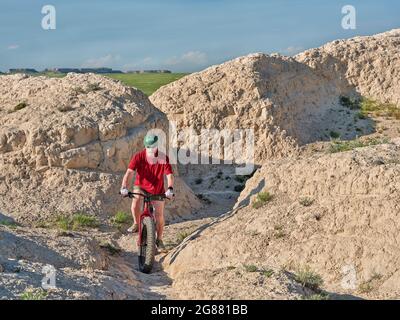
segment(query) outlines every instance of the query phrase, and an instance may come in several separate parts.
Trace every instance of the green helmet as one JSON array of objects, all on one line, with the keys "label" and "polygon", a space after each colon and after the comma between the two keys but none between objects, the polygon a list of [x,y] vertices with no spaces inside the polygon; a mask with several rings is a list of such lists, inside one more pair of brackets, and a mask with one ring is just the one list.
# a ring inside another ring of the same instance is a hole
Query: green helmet
[{"label": "green helmet", "polygon": [[150,134],[149,134],[145,136],[144,141],[144,145],[146,148],[151,147],[156,147],[157,145],[158,140],[158,136]]}]

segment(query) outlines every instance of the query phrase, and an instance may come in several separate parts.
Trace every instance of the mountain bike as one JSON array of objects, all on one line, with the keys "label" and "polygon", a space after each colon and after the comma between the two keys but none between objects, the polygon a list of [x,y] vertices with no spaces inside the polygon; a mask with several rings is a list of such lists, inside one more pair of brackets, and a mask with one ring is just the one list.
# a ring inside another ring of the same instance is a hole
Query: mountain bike
[{"label": "mountain bike", "polygon": [[140,216],[139,229],[138,241],[137,242],[139,250],[138,258],[139,270],[144,273],[150,273],[153,267],[156,253],[156,219],[154,211],[155,211],[152,201],[160,201],[168,198],[164,194],[154,195],[147,195],[140,193],[135,193],[129,192],[127,197],[132,198],[136,195],[143,197],[144,199],[142,212]]}]

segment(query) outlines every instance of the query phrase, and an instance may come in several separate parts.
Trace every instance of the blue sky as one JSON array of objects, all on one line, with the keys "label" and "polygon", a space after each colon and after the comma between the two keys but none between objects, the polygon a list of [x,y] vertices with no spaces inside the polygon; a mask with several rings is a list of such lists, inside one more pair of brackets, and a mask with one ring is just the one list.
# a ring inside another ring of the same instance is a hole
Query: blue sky
[{"label": "blue sky", "polygon": [[[40,70],[49,67],[98,67],[105,66],[126,70],[162,68],[177,71],[195,71],[243,55],[255,52],[278,53],[289,55],[340,38],[348,38],[358,35],[368,35],[400,27],[400,0],[349,0],[345,1],[333,0],[326,1],[314,0],[151,0],[144,1],[122,0],[0,0],[0,70],[6,71],[10,68],[34,67]],[[345,30],[341,27],[342,7],[348,4],[355,6],[357,13],[357,30]],[[42,7],[47,4],[54,5],[56,9],[57,30],[42,30]]]}]

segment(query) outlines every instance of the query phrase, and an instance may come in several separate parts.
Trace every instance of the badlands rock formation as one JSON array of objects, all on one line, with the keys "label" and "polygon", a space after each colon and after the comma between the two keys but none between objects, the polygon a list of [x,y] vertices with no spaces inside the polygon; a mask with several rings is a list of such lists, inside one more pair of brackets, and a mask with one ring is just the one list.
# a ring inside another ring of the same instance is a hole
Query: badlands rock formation
[{"label": "badlands rock formation", "polygon": [[[153,106],[140,90],[124,86],[120,82],[94,75],[70,74],[63,79],[51,79],[43,77],[29,77],[24,75],[0,76],[0,211],[17,218],[20,222],[44,219],[58,214],[82,212],[106,217],[120,210],[129,211],[129,201],[121,199],[118,194],[122,173],[126,170],[131,154],[142,149],[142,140],[147,131],[154,128],[167,130],[168,126],[166,116]],[[178,178],[177,185],[179,197],[169,209],[169,219],[181,215],[186,215],[199,206],[197,199],[187,186]]]},{"label": "badlands rock formation", "polygon": [[[341,91],[333,81],[315,73],[313,69],[288,57],[253,54],[248,56],[239,58],[220,65],[211,67],[204,71],[183,78],[160,89],[150,97],[151,101],[166,114],[171,121],[175,121],[179,129],[191,127],[200,132],[202,128],[225,129],[254,129],[256,146],[256,163],[262,162],[262,160],[287,156],[296,152],[297,145],[325,139],[328,131],[338,131],[347,139],[355,136],[352,122],[342,118],[341,108],[338,102]],[[350,126],[350,130],[344,130]]]},{"label": "badlands rock formation", "polygon": [[319,48],[309,50],[296,56],[296,60],[300,62],[308,65],[325,78],[333,81],[345,92],[352,92],[355,86],[358,93],[364,96],[371,97],[382,102],[400,103],[400,29],[396,29],[391,31],[371,36],[362,37],[358,37],[348,40],[338,40],[327,44]]},{"label": "badlands rock formation", "polygon": [[[400,238],[400,139],[394,144],[387,144],[334,154],[318,154],[309,158],[287,159],[268,162],[248,181],[239,201],[238,209],[230,216],[199,233],[169,256],[166,266],[172,277],[176,279],[174,284],[179,292],[191,291],[193,297],[204,297],[235,285],[223,280],[230,272],[229,265],[243,270],[243,265],[255,265],[260,269],[286,270],[294,273],[307,266],[322,276],[328,292],[370,296],[357,290],[372,279],[370,297],[385,298],[397,298],[400,294],[400,249],[398,245]],[[355,269],[356,279],[353,290],[346,291],[341,285],[344,277],[343,268]],[[260,192],[269,192],[274,198],[258,210],[249,205]],[[251,295],[253,289],[242,287],[232,298]],[[207,276],[214,285],[212,290],[202,282]]]},{"label": "badlands rock formation", "polygon": [[[271,297],[271,291],[262,292],[263,287],[273,284],[276,278],[266,280],[265,270],[276,275],[299,274],[303,269],[321,275],[324,282],[323,289],[334,298],[356,298],[398,298],[400,294],[399,225],[400,205],[400,147],[398,122],[379,117],[377,121],[396,126],[393,131],[386,128],[371,137],[382,136],[391,131],[392,140],[383,144],[336,153],[331,153],[319,148],[323,143],[315,143],[308,146],[314,152],[305,152],[293,157],[270,160],[263,158],[263,165],[247,183],[234,211],[204,228],[200,228],[179,247],[170,254],[164,263],[167,271],[174,280],[175,292],[190,292],[193,298],[214,298]],[[285,125],[289,135],[301,142],[311,142],[328,123],[329,117],[320,118],[319,126],[312,121],[316,118],[311,113],[322,115],[328,103],[335,110],[335,98],[340,94],[369,97],[382,101],[399,103],[399,30],[379,35],[334,42],[321,48],[308,51],[295,57],[300,65],[286,58],[257,55],[238,59],[181,80],[180,85],[196,84],[192,92],[197,98],[184,94],[178,88],[178,83],[162,88],[151,99],[163,109],[168,107],[175,111],[168,116],[182,120],[183,126],[211,122],[212,113],[198,112],[194,123],[190,122],[192,110],[186,108],[186,104],[199,109],[196,98],[206,106],[213,106],[218,120],[215,124],[229,125],[217,110],[224,110],[220,92],[228,91],[241,77],[241,71],[258,64],[250,61],[264,61],[264,72],[254,73],[256,79],[266,79],[264,88],[277,86],[277,90],[267,90],[249,106],[248,110],[257,110],[258,102],[273,101],[278,107],[274,119],[277,130]],[[340,123],[355,121],[354,115],[342,109]],[[236,77],[219,72],[233,66],[237,72]],[[263,285],[242,285],[251,277],[255,283],[263,281]],[[277,67],[280,71],[272,77],[265,76]],[[264,200],[253,207],[259,194]],[[291,75],[291,67],[296,65],[298,73]],[[253,113],[254,122],[260,121],[259,114]],[[263,140],[263,148],[269,149],[270,145]],[[312,79],[321,79],[314,87]],[[267,192],[273,197],[268,201]],[[162,92],[169,93],[163,99]],[[213,78],[217,73],[221,78]],[[273,93],[279,93],[279,99]]]}]

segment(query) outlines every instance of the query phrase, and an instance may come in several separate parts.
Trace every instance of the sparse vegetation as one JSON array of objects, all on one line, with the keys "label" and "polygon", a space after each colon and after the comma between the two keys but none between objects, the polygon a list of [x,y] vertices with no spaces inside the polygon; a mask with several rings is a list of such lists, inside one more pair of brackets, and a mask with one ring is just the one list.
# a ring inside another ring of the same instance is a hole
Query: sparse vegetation
[{"label": "sparse vegetation", "polygon": [[12,113],[23,109],[27,107],[28,105],[29,104],[25,101],[19,103],[15,106],[14,107],[11,111],[10,111],[7,113]]},{"label": "sparse vegetation", "polygon": [[243,185],[237,185],[234,187],[234,191],[236,192],[240,192],[244,190],[245,186]]},{"label": "sparse vegetation", "polygon": [[98,91],[102,89],[98,83],[92,83],[88,85],[87,88],[86,92],[89,93],[89,92],[93,92]]},{"label": "sparse vegetation", "polygon": [[59,111],[63,113],[68,112],[73,110],[75,109],[71,106],[61,106],[57,108],[58,110]]},{"label": "sparse vegetation", "polygon": [[77,213],[69,217],[65,216],[61,216],[57,218],[55,223],[56,227],[57,227],[65,231],[72,230],[78,230],[88,228],[94,228],[98,226],[98,222],[96,218],[96,217],[82,213]]},{"label": "sparse vegetation", "polygon": [[349,151],[354,149],[359,148],[377,145],[382,144],[389,143],[389,139],[385,138],[381,139],[375,138],[372,138],[363,140],[358,139],[349,141],[344,141],[336,140],[331,143],[329,151],[331,153],[335,153]]},{"label": "sparse vegetation", "polygon": [[257,266],[253,265],[244,265],[245,271],[248,272],[252,273],[257,272],[258,272],[258,270]]},{"label": "sparse vegetation", "polygon": [[32,288],[28,288],[30,289],[27,289],[21,294],[20,299],[23,300],[45,300],[47,297],[47,292],[40,288],[36,289]]},{"label": "sparse vegetation", "polygon": [[125,213],[127,212],[118,211],[114,216],[112,219],[112,224],[116,225],[118,226],[123,225],[132,221],[132,217],[131,214]]},{"label": "sparse vegetation", "polygon": [[264,206],[264,205],[272,200],[272,195],[268,192],[260,192],[259,194],[258,192],[256,199],[253,203],[252,206],[253,208],[258,209]]},{"label": "sparse vegetation", "polygon": [[361,113],[362,115],[366,116],[370,114],[377,116],[387,117],[389,118],[393,118],[397,120],[400,120],[400,108],[394,104],[388,103],[381,103],[375,100],[370,99],[366,98],[363,98],[360,103]]},{"label": "sparse vegetation", "polygon": [[275,238],[279,239],[285,237],[285,235],[286,235],[284,231],[283,226],[279,225],[275,225],[277,226],[274,226],[275,233],[274,234]]},{"label": "sparse vegetation", "polygon": [[358,99],[354,99],[349,97],[343,96],[342,95],[339,99],[341,105],[352,110],[355,110],[360,108],[360,100]]},{"label": "sparse vegetation", "polygon": [[307,266],[307,267],[298,270],[296,274],[294,279],[304,287],[315,291],[320,290],[320,288],[323,284],[323,280],[320,275],[319,275],[314,272]]},{"label": "sparse vegetation", "polygon": [[329,134],[331,138],[336,139],[340,138],[341,134],[340,136],[340,133],[334,131],[330,131],[330,134]]},{"label": "sparse vegetation", "polygon": [[177,236],[177,240],[178,244],[182,243],[190,234],[188,231],[181,231],[183,232],[179,232]]},{"label": "sparse vegetation", "polygon": [[16,222],[7,220],[2,220],[4,221],[0,221],[0,225],[6,226],[10,228],[15,228],[19,225]]},{"label": "sparse vegetation", "polygon": [[265,277],[270,278],[273,274],[274,276],[274,271],[271,269],[264,269],[263,268],[262,273]]},{"label": "sparse vegetation", "polygon": [[302,206],[307,207],[311,206],[314,202],[314,199],[308,197],[304,197],[299,199],[299,202]]},{"label": "sparse vegetation", "polygon": [[360,292],[366,294],[372,292],[376,286],[377,282],[378,281],[382,279],[382,275],[381,275],[377,273],[373,273],[373,274],[370,279],[366,281],[361,283],[358,288]]}]

